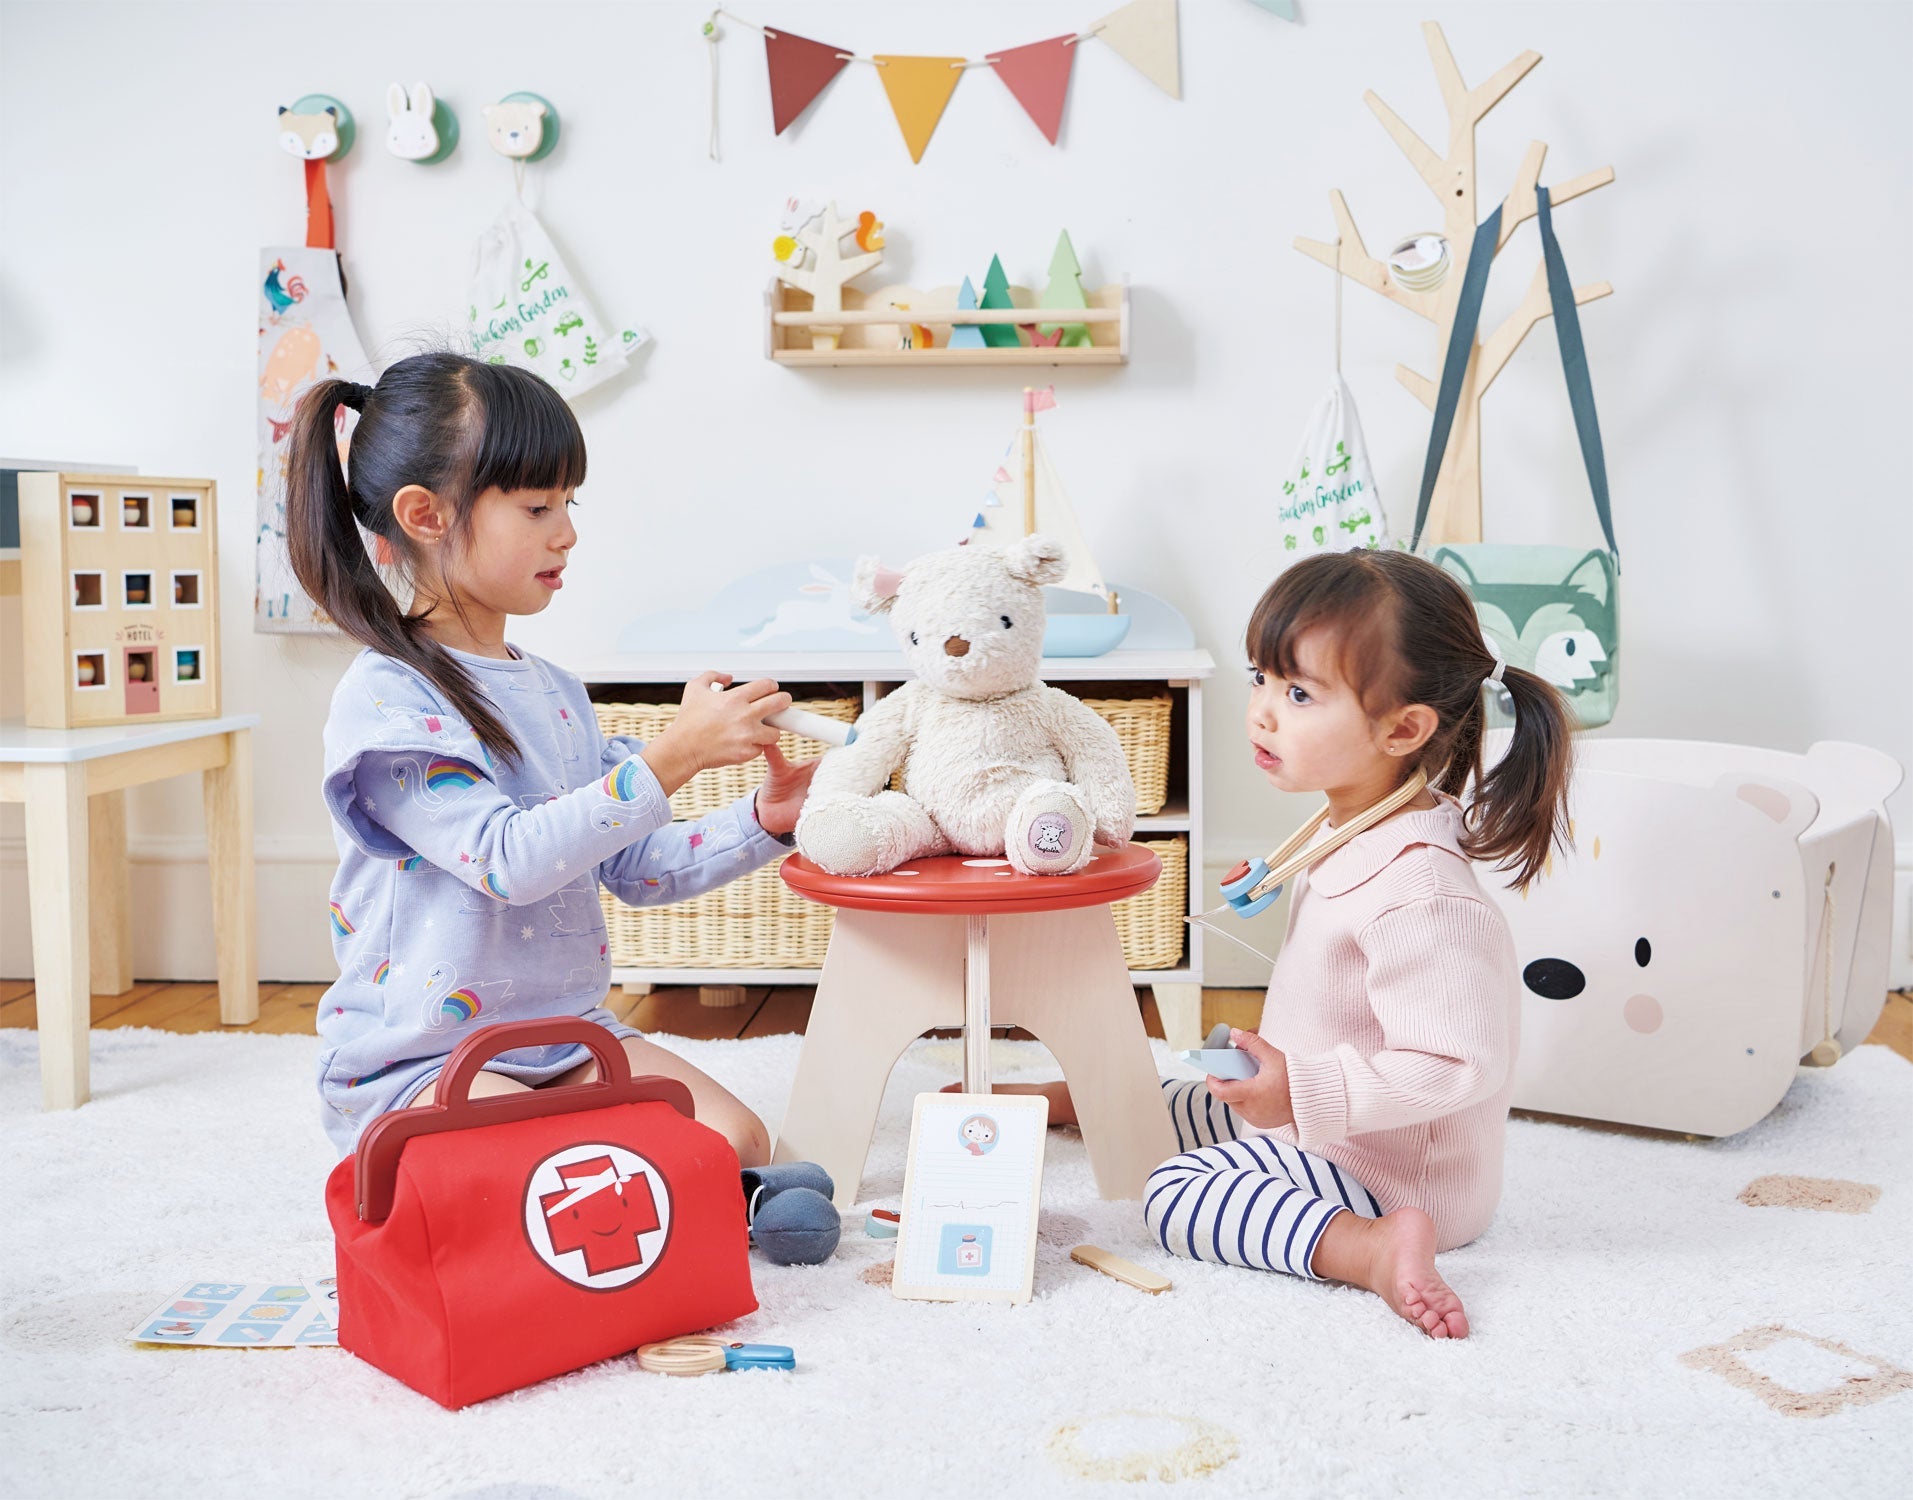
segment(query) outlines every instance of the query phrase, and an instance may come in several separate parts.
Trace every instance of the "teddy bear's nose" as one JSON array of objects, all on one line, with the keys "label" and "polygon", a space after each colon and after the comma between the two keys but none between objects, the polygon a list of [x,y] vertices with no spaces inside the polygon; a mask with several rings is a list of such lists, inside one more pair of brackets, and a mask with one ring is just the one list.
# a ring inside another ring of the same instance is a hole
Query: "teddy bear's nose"
[{"label": "teddy bear's nose", "polygon": [[966,655],[970,648],[970,643],[965,639],[959,636],[953,636],[946,639],[944,649],[947,655],[954,657],[960,657]]}]

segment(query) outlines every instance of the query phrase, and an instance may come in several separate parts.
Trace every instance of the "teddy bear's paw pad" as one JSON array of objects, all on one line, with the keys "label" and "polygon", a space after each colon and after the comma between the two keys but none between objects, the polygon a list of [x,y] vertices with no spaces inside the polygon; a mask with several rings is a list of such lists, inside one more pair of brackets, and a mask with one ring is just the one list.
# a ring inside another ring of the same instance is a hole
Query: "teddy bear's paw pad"
[{"label": "teddy bear's paw pad", "polygon": [[1092,830],[1091,821],[1075,796],[1059,788],[1020,800],[1006,839],[1006,851],[1015,867],[1027,874],[1059,874],[1072,872],[1084,863]]}]

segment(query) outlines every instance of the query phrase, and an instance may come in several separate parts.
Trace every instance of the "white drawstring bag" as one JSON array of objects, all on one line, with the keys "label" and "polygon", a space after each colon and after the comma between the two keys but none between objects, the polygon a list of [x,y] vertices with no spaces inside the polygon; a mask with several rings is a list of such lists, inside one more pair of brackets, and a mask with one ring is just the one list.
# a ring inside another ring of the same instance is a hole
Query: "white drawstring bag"
[{"label": "white drawstring bag", "polygon": [[479,240],[468,315],[474,355],[491,363],[508,363],[535,371],[570,401],[624,369],[630,354],[651,337],[645,329],[607,324],[586,299],[540,222],[514,197]]},{"label": "white drawstring bag", "polygon": [[1338,370],[1326,395],[1312,411],[1301,443],[1277,498],[1278,568],[1313,553],[1391,547],[1386,519],[1377,491],[1352,394]]}]

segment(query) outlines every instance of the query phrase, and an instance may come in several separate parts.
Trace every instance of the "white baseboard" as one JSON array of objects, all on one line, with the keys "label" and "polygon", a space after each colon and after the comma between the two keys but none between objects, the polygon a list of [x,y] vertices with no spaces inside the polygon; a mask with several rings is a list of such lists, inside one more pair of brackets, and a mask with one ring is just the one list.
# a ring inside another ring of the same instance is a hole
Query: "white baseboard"
[{"label": "white baseboard", "polygon": [[[134,973],[143,981],[212,982],[218,973],[211,914],[210,877],[205,840],[198,837],[154,837],[129,840]],[[336,977],[327,912],[330,885],[339,865],[336,849],[328,836],[258,839],[255,849],[260,975],[264,981],[329,983]],[[24,839],[0,837],[0,977],[24,980],[33,976]]]}]

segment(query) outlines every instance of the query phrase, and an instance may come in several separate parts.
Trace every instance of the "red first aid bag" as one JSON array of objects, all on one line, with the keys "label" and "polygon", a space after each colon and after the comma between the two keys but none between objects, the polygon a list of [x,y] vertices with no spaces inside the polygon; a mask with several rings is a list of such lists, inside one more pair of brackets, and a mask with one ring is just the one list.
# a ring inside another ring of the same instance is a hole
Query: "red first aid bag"
[{"label": "red first aid bag", "polygon": [[[748,1229],[736,1153],[719,1133],[694,1121],[691,1094],[682,1082],[662,1077],[632,1078],[624,1051],[612,1034],[590,1021],[560,1018],[489,1025],[457,1046],[438,1081],[433,1106],[386,1113],[365,1128],[355,1155],[339,1162],[327,1184],[327,1207],[336,1242],[340,1345],[446,1407],[457,1408],[662,1340],[720,1325],[756,1309],[748,1266]],[[509,1049],[575,1043],[591,1048],[601,1076],[591,1084],[471,1099],[468,1088],[486,1060]]]}]

